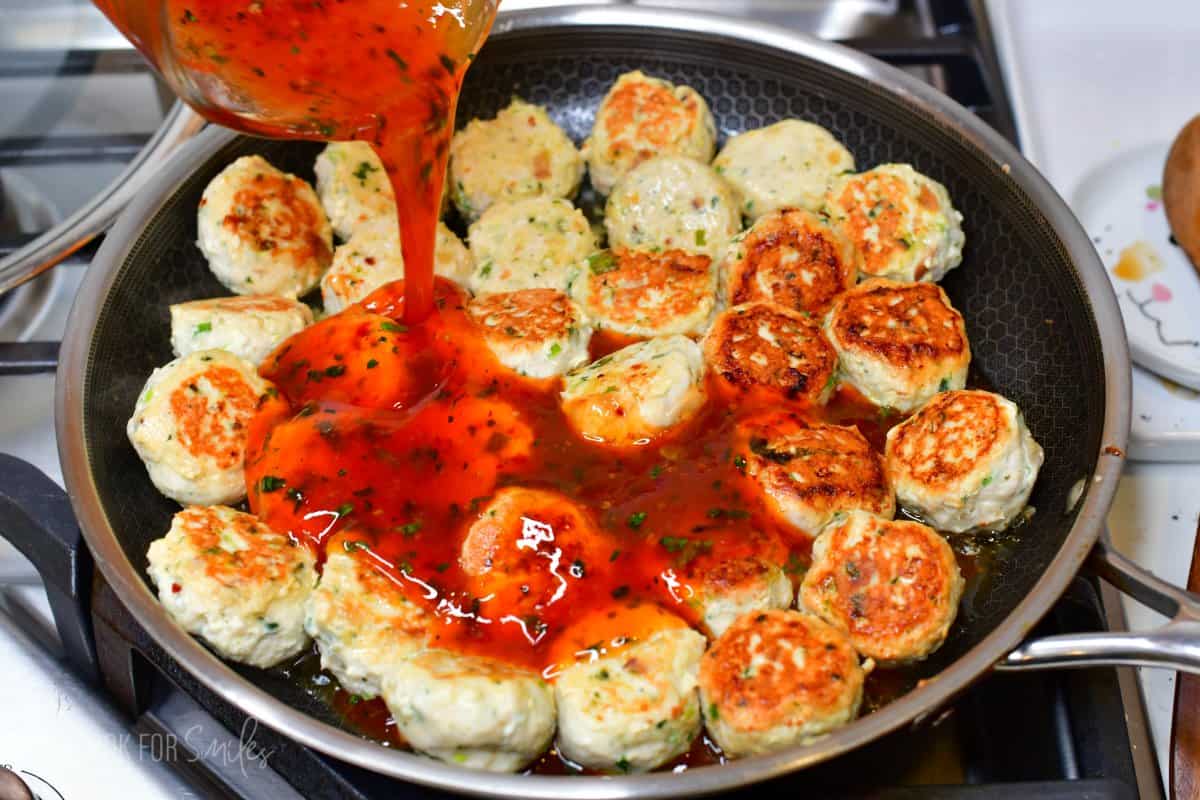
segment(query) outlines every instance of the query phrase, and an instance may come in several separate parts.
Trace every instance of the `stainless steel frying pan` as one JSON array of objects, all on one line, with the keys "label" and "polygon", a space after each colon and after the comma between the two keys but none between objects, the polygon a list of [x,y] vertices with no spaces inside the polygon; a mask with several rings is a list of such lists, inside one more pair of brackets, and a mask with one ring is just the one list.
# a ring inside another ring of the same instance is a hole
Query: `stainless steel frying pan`
[{"label": "stainless steel frying pan", "polygon": [[[972,582],[948,644],[920,668],[921,687],[810,746],[682,773],[607,778],[484,775],[381,747],[357,735],[283,675],[225,664],[170,621],[151,591],[144,569],[146,546],[166,530],[175,507],[155,492],[124,435],[124,425],[147,373],[170,359],[167,304],[222,293],[194,245],[197,201],[207,181],[237,156],[255,152],[298,174],[310,176],[316,146],[251,139],[213,128],[185,146],[132,203],[107,238],[80,291],[63,348],[57,391],[58,438],[64,473],[76,513],[99,569],[150,636],[201,682],[255,719],[308,746],[379,773],[460,792],[530,798],[688,796],[742,786],[828,759],[935,712],[988,670],[1111,663],[1164,664],[1200,672],[1200,605],[1184,592],[1163,585],[1111,551],[1101,532],[1122,464],[1130,409],[1129,359],[1115,296],[1086,234],[1051,187],[1011,146],[960,106],[901,72],[855,52],[793,33],[724,18],[632,8],[594,7],[504,14],[468,77],[459,120],[492,115],[515,94],[542,105],[578,141],[585,136],[603,92],[619,73],[636,68],[696,87],[711,103],[722,137],[790,116],[826,126],[852,150],[861,168],[888,161],[908,162],[947,185],[966,222],[967,257],[943,284],[965,317],[980,377],[1017,402],[1046,452],[1032,520],[998,549],[983,578]],[[1100,634],[1022,642],[1091,554],[1096,568],[1135,597],[1179,619],[1151,636]]]}]

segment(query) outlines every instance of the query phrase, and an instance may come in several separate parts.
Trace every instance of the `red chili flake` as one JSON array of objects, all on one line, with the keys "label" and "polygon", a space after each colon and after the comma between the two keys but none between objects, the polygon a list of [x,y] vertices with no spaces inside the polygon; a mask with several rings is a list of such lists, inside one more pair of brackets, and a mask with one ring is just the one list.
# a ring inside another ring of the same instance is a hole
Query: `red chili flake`
[{"label": "red chili flake", "polygon": [[171,588],[172,593],[179,593],[182,588],[180,584],[176,583],[172,583]]}]

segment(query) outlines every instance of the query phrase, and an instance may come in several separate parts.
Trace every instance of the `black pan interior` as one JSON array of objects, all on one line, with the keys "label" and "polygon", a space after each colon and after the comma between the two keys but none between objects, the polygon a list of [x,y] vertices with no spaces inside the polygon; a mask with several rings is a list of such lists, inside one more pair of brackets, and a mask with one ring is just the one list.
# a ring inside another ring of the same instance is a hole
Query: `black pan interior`
[{"label": "black pan interior", "polygon": [[[994,160],[935,119],[863,81],[807,59],[746,44],[677,32],[564,28],[502,35],[491,39],[469,73],[459,112],[460,124],[475,116],[492,116],[515,95],[544,106],[578,143],[584,139],[603,94],[618,75],[633,68],[695,87],[710,103],[722,137],[791,117],[817,122],[834,133],[854,154],[860,170],[889,161],[906,162],[945,184],[964,219],[966,259],[942,284],[966,318],[978,379],[1016,401],[1047,456],[1032,501],[1037,514],[996,550],[985,580],[971,581],[956,627],[946,645],[918,670],[922,676],[934,674],[992,631],[1027,594],[1056,555],[1074,520],[1067,498],[1074,484],[1092,472],[1100,446],[1105,384],[1100,346],[1087,297],[1066,252],[1041,214]],[[179,187],[145,227],[105,300],[94,337],[85,388],[86,440],[91,467],[105,511],[131,562],[144,574],[148,543],[165,533],[177,506],[157,493],[126,438],[124,428],[150,370],[170,360],[168,303],[224,294],[195,245],[197,200],[208,181],[237,156],[257,152],[277,165],[310,179],[318,145],[241,138],[210,159]],[[338,725],[332,714],[295,680],[279,672],[246,671],[253,679],[280,699]]]}]

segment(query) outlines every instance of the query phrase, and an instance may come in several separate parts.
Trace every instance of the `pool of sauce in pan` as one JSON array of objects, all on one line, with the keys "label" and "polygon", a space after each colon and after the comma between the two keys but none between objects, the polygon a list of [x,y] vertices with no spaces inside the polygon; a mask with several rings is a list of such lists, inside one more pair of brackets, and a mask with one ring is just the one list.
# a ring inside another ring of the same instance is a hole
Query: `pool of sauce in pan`
[{"label": "pool of sauce in pan", "polygon": [[[737,417],[748,409],[734,408],[711,386],[708,403],[698,416],[664,438],[621,452],[581,440],[567,425],[558,405],[558,382],[525,380],[502,368],[476,336],[460,290],[439,278],[435,287],[436,313],[419,326],[404,323],[404,282],[383,287],[357,307],[312,326],[289,340],[261,368],[291,406],[286,414],[260,415],[251,426],[247,462],[250,508],[277,530],[292,532],[322,553],[325,540],[338,534],[366,551],[410,598],[434,611],[433,644],[523,664],[548,676],[570,660],[571,650],[558,636],[586,610],[625,607],[647,612],[662,606],[694,625],[699,620],[690,599],[689,568],[706,561],[755,553],[778,561],[798,584],[810,559],[810,543],[779,527],[749,491],[731,442]],[[461,539],[488,497],[506,484],[557,490],[589,510],[597,525],[597,534],[555,569],[529,556],[530,602],[516,598],[517,608],[496,606],[497,599],[473,595],[458,558]],[[312,654],[290,669],[355,729],[372,738],[401,747],[383,702],[352,697],[321,673]],[[826,408],[806,412],[826,421],[855,425],[880,450],[889,427],[902,420],[843,388]],[[867,680],[864,713],[911,689],[917,678],[908,670],[876,670]],[[958,548],[969,602],[987,574],[990,546]],[[720,762],[720,751],[703,737],[669,769]],[[551,751],[531,768],[538,773],[578,772]],[[597,336],[590,356],[600,358],[622,343]],[[612,631],[580,632],[576,625],[569,642],[606,638]],[[559,583],[565,590],[555,595],[544,590]]]}]

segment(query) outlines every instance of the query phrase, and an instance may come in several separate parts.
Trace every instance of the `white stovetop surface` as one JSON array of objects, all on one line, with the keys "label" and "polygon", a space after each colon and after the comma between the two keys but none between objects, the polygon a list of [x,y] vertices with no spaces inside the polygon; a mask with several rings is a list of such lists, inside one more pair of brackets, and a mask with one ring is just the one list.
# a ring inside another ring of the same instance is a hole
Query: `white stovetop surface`
[{"label": "white stovetop surface", "polygon": [[[1200,33],[1200,15],[1194,15],[1190,31],[1184,21],[1195,0],[1142,2],[1135,10],[1121,0],[1080,4],[1063,0],[997,0],[989,5],[1009,74],[1010,87],[1018,101],[1021,133],[1033,160],[1068,198],[1088,166],[1112,156],[1114,150],[1170,137],[1200,106],[1192,77],[1200,73],[1200,52],[1193,46]],[[21,771],[43,798],[57,795],[38,779],[48,781],[63,798],[193,797],[185,785],[126,731],[126,723],[107,700],[82,687],[46,650],[20,631],[0,605],[0,707],[0,764]],[[1136,463],[1128,466],[1109,520],[1117,546],[1164,578],[1181,584],[1186,577],[1200,505],[1200,465]],[[0,449],[27,459],[62,482],[53,437],[51,376],[0,379]],[[1155,744],[1165,776],[1174,676],[1170,672],[1146,670],[1141,673]],[[80,272],[68,270],[55,308],[32,338],[59,338]],[[1172,405],[1181,395],[1141,390],[1134,403],[1143,414],[1180,414]],[[23,571],[20,556],[0,541],[0,586],[6,574]],[[1158,616],[1128,602],[1129,626],[1143,630],[1161,622]],[[38,587],[7,590],[46,613]],[[1137,384],[1144,389],[1150,379],[1142,376]]]},{"label": "white stovetop surface", "polygon": [[[1063,0],[994,0],[987,4],[1017,117],[1024,152],[1069,202],[1079,202],[1080,183],[1099,165],[1152,144],[1168,142],[1200,108],[1195,76],[1200,75],[1200,19],[1195,0],[1094,0],[1085,4]],[[1114,541],[1123,552],[1168,581],[1181,585],[1186,581],[1200,508],[1200,464],[1128,464],[1109,519]],[[1135,437],[1180,436],[1180,430],[1200,430],[1200,401],[1195,393],[1164,383],[1135,367],[1133,424]],[[1166,786],[1175,673],[1144,669],[1139,671],[1162,775]],[[1125,606],[1130,628],[1141,630],[1160,624],[1163,618],[1126,598]]]}]

